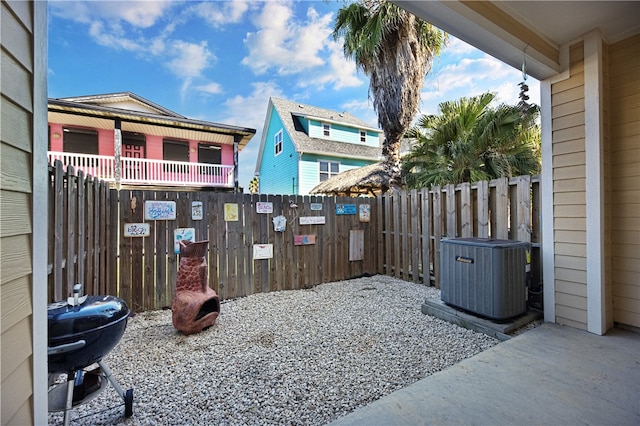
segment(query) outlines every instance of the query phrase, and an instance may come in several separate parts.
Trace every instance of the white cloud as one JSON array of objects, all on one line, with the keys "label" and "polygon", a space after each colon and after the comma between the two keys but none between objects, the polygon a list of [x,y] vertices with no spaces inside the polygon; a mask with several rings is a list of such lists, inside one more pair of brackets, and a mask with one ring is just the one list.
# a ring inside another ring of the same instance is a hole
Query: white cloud
[{"label": "white cloud", "polygon": [[446,51],[449,54],[453,55],[462,56],[472,53],[477,50],[477,49],[465,42],[455,37],[451,36],[450,35],[448,44],[442,52]]},{"label": "white cloud", "polygon": [[213,82],[207,83],[209,84],[195,86],[195,89],[201,92],[203,92],[209,94],[219,94],[223,92],[222,86],[220,84]]},{"label": "white cloud", "polygon": [[[438,114],[438,105],[444,101],[454,100],[464,97],[476,96],[486,92],[496,93],[495,103],[517,104],[520,100],[518,96],[520,89],[518,85],[522,80],[522,72],[486,54],[482,54],[479,58],[464,58],[443,67],[433,75],[429,75],[426,79],[421,98],[420,114]],[[528,77],[527,82],[529,89],[530,103],[539,104],[539,81]]]},{"label": "white cloud", "polygon": [[276,97],[287,98],[282,90],[273,82],[251,82],[252,92],[246,96],[237,95],[226,100],[223,104],[226,109],[226,113],[222,122],[240,126],[253,127],[251,128],[262,129],[264,123],[269,97]]},{"label": "white cloud", "polygon": [[193,7],[192,11],[205,20],[211,27],[218,28],[226,24],[227,24],[240,22],[244,15],[249,9],[249,2],[238,0],[233,1],[215,2],[206,2],[200,3]]},{"label": "white cloud", "polygon": [[312,74],[307,72],[297,85],[300,87],[310,87],[308,86],[322,87],[326,84],[333,84],[334,89],[338,90],[343,88],[356,87],[360,86],[366,82],[358,77],[355,62],[345,59],[341,42],[329,41],[327,44],[327,49],[329,53],[328,67],[323,67]]},{"label": "white cloud", "polygon": [[55,15],[67,19],[71,19],[77,22],[88,23],[96,20],[117,21],[124,21],[133,26],[139,28],[148,28],[152,26],[167,13],[174,3],[170,1],[163,0],[159,1],[138,0],[120,1],[116,0],[102,1],[67,1],[49,0],[51,12]]},{"label": "white cloud", "polygon": [[145,49],[142,44],[125,36],[124,32],[119,25],[113,25],[106,31],[104,25],[101,21],[95,21],[90,24],[89,31],[90,36],[100,45],[116,49],[120,49],[132,52],[143,52]]},{"label": "white cloud", "polygon": [[266,2],[260,13],[253,19],[258,31],[248,33],[244,41],[249,53],[243,58],[242,63],[252,69],[256,74],[262,74],[274,68],[279,75],[291,75],[326,65],[325,57],[332,30],[333,17],[331,13],[321,15],[312,7],[308,7],[305,20],[295,19],[290,2]]},{"label": "white cloud", "polygon": [[175,40],[171,45],[170,51],[168,53],[172,58],[166,65],[175,75],[187,78],[200,76],[203,70],[211,64],[217,58],[207,49],[207,42],[203,41],[198,44],[185,42],[180,40]]}]

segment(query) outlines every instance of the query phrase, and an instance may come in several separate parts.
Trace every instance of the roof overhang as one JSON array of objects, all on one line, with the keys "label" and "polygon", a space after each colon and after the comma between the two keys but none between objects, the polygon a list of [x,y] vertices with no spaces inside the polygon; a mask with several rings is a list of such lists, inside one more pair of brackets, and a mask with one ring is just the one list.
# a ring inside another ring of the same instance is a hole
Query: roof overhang
[{"label": "roof overhang", "polygon": [[239,149],[243,149],[257,131],[255,129],[240,127],[178,117],[152,114],[138,111],[131,111],[94,105],[90,105],[56,99],[48,99],[49,121],[95,128],[113,128],[113,121],[118,120],[122,121],[122,130],[178,138],[220,143],[233,143],[234,137],[239,137]]},{"label": "roof overhang", "polygon": [[610,43],[623,39],[640,31],[640,2],[634,1],[451,1],[422,1],[392,0],[392,2],[460,39],[520,70],[525,57],[527,73],[537,79],[542,80],[564,71],[562,50],[571,42],[594,30],[599,30],[606,41]]}]

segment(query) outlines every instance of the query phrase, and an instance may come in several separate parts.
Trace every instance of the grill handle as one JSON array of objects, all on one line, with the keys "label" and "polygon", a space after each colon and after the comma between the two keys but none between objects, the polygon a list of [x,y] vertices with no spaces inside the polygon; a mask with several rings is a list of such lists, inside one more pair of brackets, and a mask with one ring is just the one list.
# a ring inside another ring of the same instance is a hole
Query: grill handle
[{"label": "grill handle", "polygon": [[57,346],[53,347],[48,347],[48,355],[60,354],[70,352],[81,348],[86,345],[86,340],[79,340],[78,341]]}]

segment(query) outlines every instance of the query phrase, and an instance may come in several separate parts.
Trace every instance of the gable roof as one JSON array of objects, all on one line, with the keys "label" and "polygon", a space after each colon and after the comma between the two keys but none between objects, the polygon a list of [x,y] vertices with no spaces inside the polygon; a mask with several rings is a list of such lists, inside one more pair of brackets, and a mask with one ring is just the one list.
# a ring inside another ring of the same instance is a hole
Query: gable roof
[{"label": "gable roof", "polygon": [[58,100],[78,103],[90,105],[100,106],[123,109],[134,111],[146,112],[181,118],[187,118],[131,92],[120,92],[116,93],[89,95],[74,97],[57,98]]},{"label": "gable roof", "polygon": [[239,149],[243,148],[256,133],[255,129],[192,119],[183,116],[130,92],[115,93],[62,98],[48,98],[48,109],[50,121],[61,122],[89,127],[104,128],[117,119],[122,121],[122,130],[151,134],[158,134],[159,129],[165,129],[161,133],[167,137],[175,137],[219,143],[232,143],[234,138],[239,137]]},{"label": "gable roof", "polygon": [[299,119],[313,119],[333,124],[337,124],[378,133],[379,135],[383,132],[348,112],[339,112],[290,101],[283,99],[270,97],[269,104],[261,141],[256,167],[256,173],[259,172],[266,139],[269,118],[274,108],[283,122],[284,127],[293,142],[296,152],[301,153],[325,155],[329,153],[333,156],[363,159],[378,161],[381,157],[381,147],[376,147],[309,137]]}]

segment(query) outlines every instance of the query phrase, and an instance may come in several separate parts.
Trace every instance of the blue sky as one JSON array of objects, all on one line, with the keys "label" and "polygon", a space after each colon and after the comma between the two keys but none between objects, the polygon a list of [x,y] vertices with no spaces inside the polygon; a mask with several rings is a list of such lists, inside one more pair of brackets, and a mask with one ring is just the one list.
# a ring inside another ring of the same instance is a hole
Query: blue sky
[{"label": "blue sky", "polygon": [[[240,154],[240,184],[246,188],[254,173],[269,97],[278,97],[338,111],[348,111],[377,127],[377,119],[368,96],[368,77],[357,71],[354,63],[344,58],[341,41],[331,36],[335,16],[343,1],[158,1],[66,1],[50,0],[48,31],[48,96],[55,98],[129,91],[190,118],[254,128],[257,134]],[[452,37],[425,80],[419,114],[438,113],[438,103],[489,91],[497,93],[499,102],[514,104],[518,102],[519,83],[524,79],[521,72]],[[529,76],[530,102],[539,103],[539,84]]]}]

